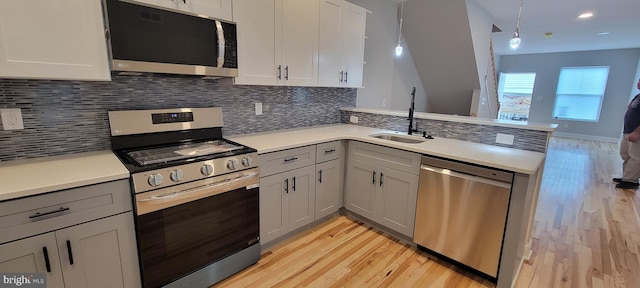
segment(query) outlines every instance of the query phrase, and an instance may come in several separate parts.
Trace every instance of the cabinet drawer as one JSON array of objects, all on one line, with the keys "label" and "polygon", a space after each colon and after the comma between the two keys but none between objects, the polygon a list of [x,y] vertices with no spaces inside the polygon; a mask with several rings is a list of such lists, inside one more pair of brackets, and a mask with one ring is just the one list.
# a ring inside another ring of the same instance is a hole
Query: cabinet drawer
[{"label": "cabinet drawer", "polygon": [[259,159],[260,175],[262,177],[306,166],[315,164],[316,157],[316,145],[307,146],[264,154],[258,156]]},{"label": "cabinet drawer", "polygon": [[420,170],[420,162],[421,154],[396,149],[355,141],[350,141],[349,144],[348,157],[351,158],[386,167],[416,175],[418,175]]},{"label": "cabinet drawer", "polygon": [[131,210],[132,206],[130,187],[127,179],[117,181],[65,190],[14,200],[0,202],[0,243],[6,242],[62,228]]},{"label": "cabinet drawer", "polygon": [[332,142],[322,143],[317,145],[316,154],[316,162],[319,163],[336,159],[339,159],[342,155],[343,151],[341,141],[334,141]]}]

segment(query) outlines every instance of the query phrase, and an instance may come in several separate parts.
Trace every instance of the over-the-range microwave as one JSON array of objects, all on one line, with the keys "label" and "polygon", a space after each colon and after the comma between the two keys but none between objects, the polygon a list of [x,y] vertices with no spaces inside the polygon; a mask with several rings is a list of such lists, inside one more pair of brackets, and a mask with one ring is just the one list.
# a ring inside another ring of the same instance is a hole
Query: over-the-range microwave
[{"label": "over-the-range microwave", "polygon": [[195,75],[219,77],[236,77],[238,73],[237,68],[237,36],[235,23],[211,18],[204,16],[130,1],[112,0],[103,0],[103,10],[105,14],[106,35],[110,53],[110,63],[112,71],[141,72]]}]

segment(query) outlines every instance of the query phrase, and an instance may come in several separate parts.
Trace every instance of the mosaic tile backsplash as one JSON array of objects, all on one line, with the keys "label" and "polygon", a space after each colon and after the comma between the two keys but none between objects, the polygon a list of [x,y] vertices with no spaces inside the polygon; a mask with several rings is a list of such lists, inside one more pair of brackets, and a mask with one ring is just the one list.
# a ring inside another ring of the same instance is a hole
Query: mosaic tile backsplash
[{"label": "mosaic tile backsplash", "polygon": [[[495,126],[424,119],[415,119],[417,130],[426,132],[433,137],[441,137],[486,144],[519,149],[537,152],[546,153],[546,149],[548,134],[546,131],[537,131]],[[370,127],[400,131],[407,131],[409,122],[406,117],[394,116],[360,112],[346,111],[341,111],[341,123],[349,123],[350,116],[358,116],[358,125]],[[513,145],[500,144],[495,142],[497,133],[514,135],[514,141]]]},{"label": "mosaic tile backsplash", "polygon": [[[356,89],[342,88],[231,85],[230,81],[203,79],[198,77],[159,75],[148,75],[139,76],[114,76],[111,82],[29,80],[0,79],[0,108],[21,108],[25,130],[0,130],[0,161],[31,158],[100,150],[111,149],[107,110],[156,109],[183,107],[222,107],[225,126],[224,135],[242,134],[327,124],[340,123],[340,107],[356,107]],[[254,112],[254,102],[263,102],[263,115],[256,116]]]}]

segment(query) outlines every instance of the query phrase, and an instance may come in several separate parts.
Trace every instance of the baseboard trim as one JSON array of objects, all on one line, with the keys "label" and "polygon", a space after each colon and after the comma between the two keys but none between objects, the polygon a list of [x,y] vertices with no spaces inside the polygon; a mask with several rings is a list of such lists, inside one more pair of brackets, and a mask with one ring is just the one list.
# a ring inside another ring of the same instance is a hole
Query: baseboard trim
[{"label": "baseboard trim", "polygon": [[519,264],[517,268],[517,271],[514,276],[511,284],[511,288],[515,288],[515,284],[516,284],[524,262],[524,257],[520,259]]},{"label": "baseboard trim", "polygon": [[572,133],[558,132],[554,132],[551,137],[559,137],[570,138],[588,140],[600,141],[604,142],[617,143],[619,142],[619,138],[608,137],[598,136],[579,134]]}]

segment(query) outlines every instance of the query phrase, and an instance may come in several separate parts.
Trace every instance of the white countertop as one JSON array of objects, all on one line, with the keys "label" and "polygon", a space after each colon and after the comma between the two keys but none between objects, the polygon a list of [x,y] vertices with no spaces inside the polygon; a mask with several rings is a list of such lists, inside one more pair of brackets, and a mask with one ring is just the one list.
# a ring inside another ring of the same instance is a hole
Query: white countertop
[{"label": "white countertop", "polygon": [[[421,119],[439,120],[444,121],[463,123],[504,127],[514,128],[528,130],[552,132],[556,130],[559,124],[536,123],[523,121],[503,120],[484,118],[466,116],[418,112],[414,112],[414,118]],[[408,117],[408,111],[404,111],[380,109],[358,108],[348,108],[344,107],[340,110],[384,115],[404,117]]]},{"label": "white countertop", "polygon": [[110,150],[103,151],[89,152],[31,159],[10,161],[0,163],[0,201],[77,187],[128,178],[130,173],[120,161]]},{"label": "white countertop", "polygon": [[437,137],[422,143],[411,144],[379,139],[368,136],[377,133],[395,133],[406,136],[406,133],[346,124],[330,125],[243,135],[227,137],[231,140],[257,149],[259,154],[267,153],[292,148],[337,140],[356,140],[419,153],[472,163],[525,174],[534,174],[537,170],[546,156],[542,153],[522,150]]},{"label": "white countertop", "polygon": [[[337,140],[356,140],[414,152],[447,158],[525,174],[531,174],[537,171],[546,154],[541,153],[436,137],[423,143],[411,144],[373,138],[369,134],[382,133],[396,133],[402,135],[406,133],[346,124],[320,126],[227,137],[232,140],[254,148],[261,154],[292,148]],[[56,156],[4,162],[0,162],[0,201],[29,196],[104,182],[129,178],[129,171],[110,150]]]}]

